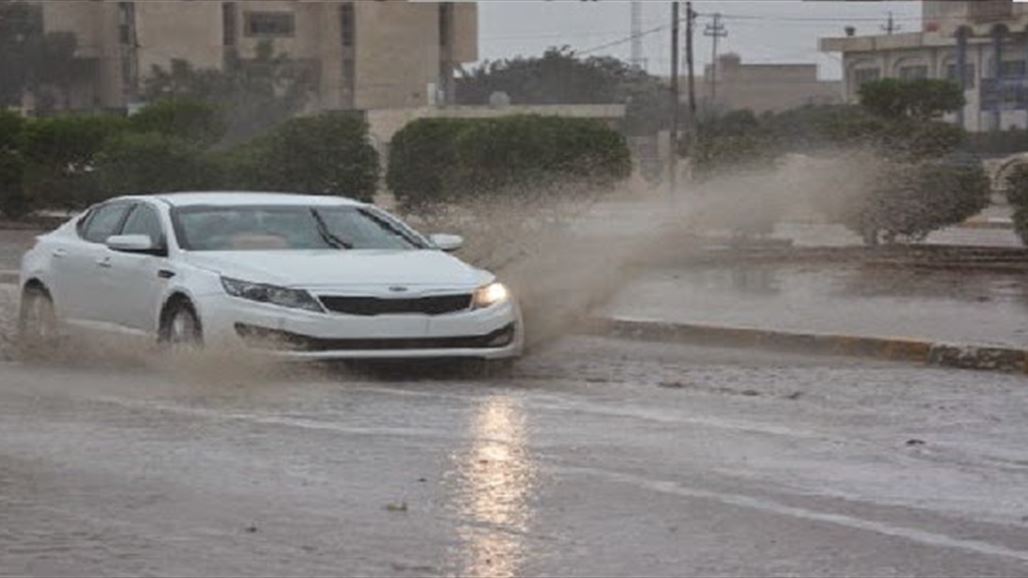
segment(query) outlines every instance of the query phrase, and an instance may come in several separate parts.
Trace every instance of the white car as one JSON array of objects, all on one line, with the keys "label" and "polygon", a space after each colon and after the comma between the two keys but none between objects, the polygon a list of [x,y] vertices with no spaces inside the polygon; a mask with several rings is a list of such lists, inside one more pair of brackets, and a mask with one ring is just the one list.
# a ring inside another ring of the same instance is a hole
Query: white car
[{"label": "white car", "polygon": [[265,193],[177,193],[115,198],[95,206],[54,231],[39,237],[35,246],[23,256],[20,279],[22,289],[20,328],[25,341],[50,339],[70,326],[135,334],[171,344],[240,344],[294,358],[327,359],[394,358],[449,358],[510,359],[522,352],[524,329],[518,304],[493,274],[464,263],[447,252],[459,249],[463,239],[452,235],[422,236],[393,216],[373,206],[344,198]]}]

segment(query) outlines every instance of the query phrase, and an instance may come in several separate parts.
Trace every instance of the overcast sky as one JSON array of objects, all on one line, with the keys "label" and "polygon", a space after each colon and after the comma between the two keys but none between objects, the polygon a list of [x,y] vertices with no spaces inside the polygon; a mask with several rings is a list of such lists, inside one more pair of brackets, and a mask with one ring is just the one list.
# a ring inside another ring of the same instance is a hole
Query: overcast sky
[{"label": "overcast sky", "polygon": [[[917,31],[920,27],[920,1],[828,1],[722,0],[694,2],[694,9],[701,14],[697,27],[696,60],[698,75],[711,57],[711,39],[702,35],[703,27],[712,21],[711,14],[718,12],[723,14],[728,37],[721,40],[720,52],[735,52],[741,55],[744,63],[811,62],[819,64],[822,78],[840,78],[839,56],[818,53],[818,37],[843,35],[843,27],[854,25],[858,34],[879,34],[891,10],[901,31]],[[497,59],[521,55],[539,55],[549,46],[569,45],[577,51],[585,51],[624,39],[630,35],[630,2],[621,0],[580,1],[576,0],[480,0],[480,58]],[[663,29],[645,35],[643,45],[648,71],[667,75],[670,64],[670,30]],[[642,3],[644,32],[670,23],[670,3],[662,0],[647,0]],[[629,59],[630,41],[593,52]]]}]

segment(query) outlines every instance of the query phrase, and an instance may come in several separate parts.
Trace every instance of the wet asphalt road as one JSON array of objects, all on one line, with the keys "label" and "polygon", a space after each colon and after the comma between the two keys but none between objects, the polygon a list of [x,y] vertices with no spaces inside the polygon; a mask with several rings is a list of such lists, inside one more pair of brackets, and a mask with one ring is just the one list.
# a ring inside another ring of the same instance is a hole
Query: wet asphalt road
[{"label": "wet asphalt road", "polygon": [[509,378],[484,381],[445,375],[424,379],[282,370],[263,375],[216,364],[185,373],[126,367],[0,365],[0,574],[17,575],[769,575],[1028,575],[1028,381],[1024,377],[944,370],[825,357],[812,358],[746,351],[659,345],[575,337],[523,361]]}]

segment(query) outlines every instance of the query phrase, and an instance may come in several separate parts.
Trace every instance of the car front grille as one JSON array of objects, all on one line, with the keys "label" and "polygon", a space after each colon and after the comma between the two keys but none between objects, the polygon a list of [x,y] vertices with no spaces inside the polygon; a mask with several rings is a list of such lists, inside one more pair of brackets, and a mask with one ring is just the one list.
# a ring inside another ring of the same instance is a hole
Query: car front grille
[{"label": "car front grille", "polygon": [[415,314],[438,315],[470,309],[472,298],[472,294],[457,294],[411,298],[385,298],[358,296],[319,296],[320,300],[326,309],[333,312],[352,315],[371,316],[390,314]]},{"label": "car front grille", "polygon": [[263,349],[318,352],[323,351],[446,349],[483,349],[503,347],[511,344],[515,337],[516,325],[512,323],[487,334],[448,337],[404,338],[366,338],[360,339],[320,338],[298,334],[286,331],[239,323],[234,326],[237,334],[250,346]]}]

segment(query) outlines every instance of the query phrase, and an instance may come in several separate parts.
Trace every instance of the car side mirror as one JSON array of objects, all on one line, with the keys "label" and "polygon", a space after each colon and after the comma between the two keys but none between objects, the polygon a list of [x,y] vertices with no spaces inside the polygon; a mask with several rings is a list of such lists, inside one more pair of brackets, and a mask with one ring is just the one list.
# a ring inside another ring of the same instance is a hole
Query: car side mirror
[{"label": "car side mirror", "polygon": [[114,235],[107,238],[106,243],[107,247],[115,251],[134,253],[156,254],[162,252],[162,248],[153,241],[150,236],[139,234],[132,234],[130,235]]},{"label": "car side mirror", "polygon": [[432,243],[439,249],[446,252],[452,252],[460,249],[463,245],[464,241],[462,237],[458,235],[446,234],[432,234],[429,238]]}]

